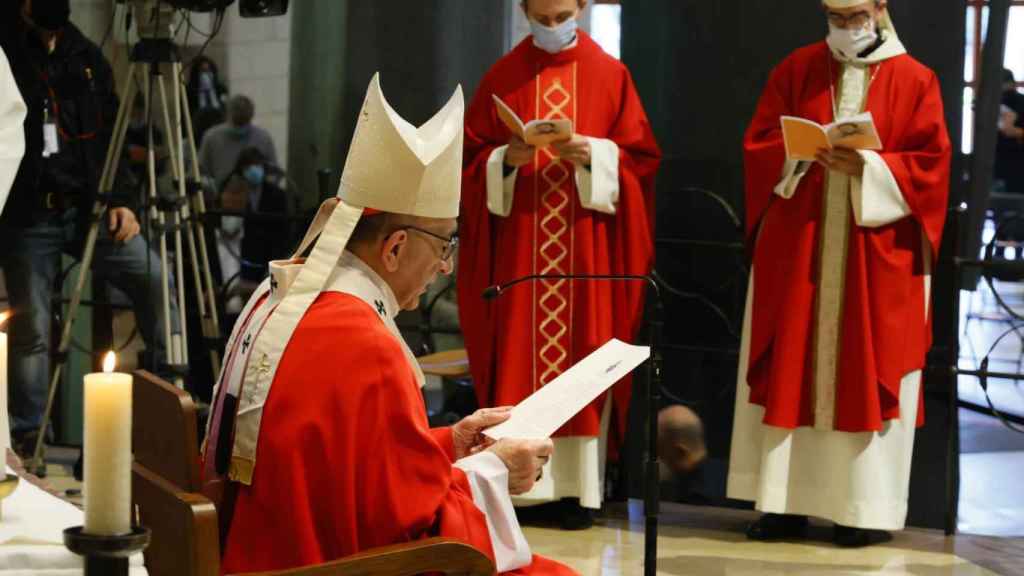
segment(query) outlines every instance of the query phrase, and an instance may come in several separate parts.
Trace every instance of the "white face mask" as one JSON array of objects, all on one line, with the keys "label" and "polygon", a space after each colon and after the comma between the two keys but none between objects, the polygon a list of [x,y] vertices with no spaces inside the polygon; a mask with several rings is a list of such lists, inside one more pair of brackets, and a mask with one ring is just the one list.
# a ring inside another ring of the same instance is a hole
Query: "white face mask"
[{"label": "white face mask", "polygon": [[577,33],[577,19],[573,17],[560,24],[553,27],[545,26],[531,19],[529,23],[535,44],[540,48],[547,52],[554,54],[558,53],[566,46],[573,41]]},{"label": "white face mask", "polygon": [[849,58],[853,58],[873,45],[878,39],[875,22],[872,20],[863,27],[854,29],[838,28],[830,23],[829,27],[830,31],[828,36],[827,42],[831,49]]}]

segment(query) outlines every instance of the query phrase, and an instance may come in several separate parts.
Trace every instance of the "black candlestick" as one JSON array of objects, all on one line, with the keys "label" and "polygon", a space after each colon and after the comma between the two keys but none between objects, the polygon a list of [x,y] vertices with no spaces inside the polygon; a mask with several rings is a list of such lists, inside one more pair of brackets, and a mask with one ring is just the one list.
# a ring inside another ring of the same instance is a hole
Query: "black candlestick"
[{"label": "black candlestick", "polygon": [[64,530],[64,544],[72,552],[85,558],[85,576],[129,576],[129,557],[135,553],[141,551],[148,546],[150,538],[150,529],[143,527],[133,527],[131,533],[113,536],[87,534],[81,525]]}]

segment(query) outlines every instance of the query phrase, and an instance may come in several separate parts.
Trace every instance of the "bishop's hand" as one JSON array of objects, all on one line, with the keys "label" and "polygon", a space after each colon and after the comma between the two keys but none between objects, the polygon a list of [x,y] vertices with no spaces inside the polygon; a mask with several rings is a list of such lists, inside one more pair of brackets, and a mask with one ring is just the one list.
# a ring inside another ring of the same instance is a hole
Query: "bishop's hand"
[{"label": "bishop's hand", "polygon": [[452,435],[456,460],[475,453],[487,447],[493,442],[483,436],[482,431],[505,421],[510,417],[512,407],[487,408],[478,410],[452,426]]},{"label": "bishop's hand", "polygon": [[517,439],[501,439],[488,449],[499,457],[507,467],[509,472],[508,484],[510,494],[517,495],[527,492],[531,489],[536,481],[540,479],[542,469],[550,457],[554,449],[552,440],[548,439],[529,440]]}]

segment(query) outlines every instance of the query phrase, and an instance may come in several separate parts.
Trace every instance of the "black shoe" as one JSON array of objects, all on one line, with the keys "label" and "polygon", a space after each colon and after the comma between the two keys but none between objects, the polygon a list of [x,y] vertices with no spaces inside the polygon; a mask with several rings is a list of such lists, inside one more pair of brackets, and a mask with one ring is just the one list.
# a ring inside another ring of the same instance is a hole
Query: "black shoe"
[{"label": "black shoe", "polygon": [[589,529],[594,525],[594,511],[581,506],[578,498],[567,498],[560,501],[561,514],[559,520],[560,527],[564,530],[573,531]]},{"label": "black shoe", "polygon": [[888,532],[880,530],[866,529],[845,526],[837,524],[834,527],[834,533],[833,537],[835,545],[852,548],[863,547],[875,544],[887,542],[892,540],[892,535]]},{"label": "black shoe", "polygon": [[515,507],[516,515],[520,524],[525,525],[552,527],[558,524],[562,515],[561,501],[554,501],[537,505],[521,507]]},{"label": "black shoe", "polygon": [[808,516],[767,513],[749,526],[746,531],[747,538],[752,540],[767,541],[797,538],[803,538],[806,534],[808,523]]},{"label": "black shoe", "polygon": [[83,480],[83,466],[84,448],[79,454],[78,458],[73,466],[73,476],[77,481],[82,482]]}]

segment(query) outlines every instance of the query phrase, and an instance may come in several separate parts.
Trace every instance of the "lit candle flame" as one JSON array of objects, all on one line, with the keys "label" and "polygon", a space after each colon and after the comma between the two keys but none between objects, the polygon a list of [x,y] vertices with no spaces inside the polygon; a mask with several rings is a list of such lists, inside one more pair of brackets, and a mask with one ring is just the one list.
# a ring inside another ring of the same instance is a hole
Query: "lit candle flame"
[{"label": "lit candle flame", "polygon": [[114,351],[110,351],[104,356],[103,365],[103,373],[113,373],[116,363],[116,355]]},{"label": "lit candle flame", "polygon": [[3,312],[0,312],[0,328],[4,325],[11,315],[11,311],[7,310]]}]

